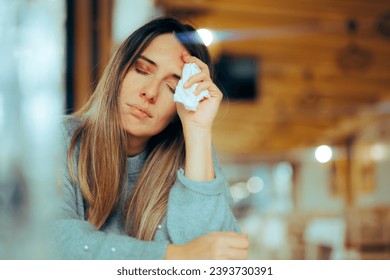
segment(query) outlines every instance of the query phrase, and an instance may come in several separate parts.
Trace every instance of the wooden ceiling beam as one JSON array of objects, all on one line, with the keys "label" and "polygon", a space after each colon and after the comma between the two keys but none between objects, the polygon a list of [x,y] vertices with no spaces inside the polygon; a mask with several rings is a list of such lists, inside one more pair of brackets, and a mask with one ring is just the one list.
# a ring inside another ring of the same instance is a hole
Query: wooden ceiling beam
[{"label": "wooden ceiling beam", "polygon": [[241,0],[238,4],[236,0],[216,0],[212,1],[198,0],[189,0],[185,1],[179,0],[158,0],[157,4],[166,9],[203,9],[212,12],[229,12],[237,14],[243,14],[247,15],[254,14],[272,14],[276,16],[291,15],[305,17],[313,17],[313,14],[322,15],[335,15],[339,14],[343,15],[360,16],[370,15],[381,12],[389,7],[388,1],[383,1],[377,0],[368,2],[364,0],[346,0],[342,1],[332,0],[334,1],[326,0],[308,1],[298,0],[294,1],[282,0],[277,1],[261,0],[256,1],[250,0]]}]

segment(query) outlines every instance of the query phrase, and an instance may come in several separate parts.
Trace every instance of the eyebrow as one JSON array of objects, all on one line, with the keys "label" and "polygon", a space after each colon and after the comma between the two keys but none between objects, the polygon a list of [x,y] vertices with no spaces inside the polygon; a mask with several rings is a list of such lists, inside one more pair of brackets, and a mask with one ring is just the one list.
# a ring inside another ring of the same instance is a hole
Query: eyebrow
[{"label": "eyebrow", "polygon": [[[143,55],[140,55],[139,58],[144,60],[156,67],[158,67],[157,63],[152,60],[148,58]],[[180,80],[181,78],[181,76],[174,73],[173,73],[170,75],[176,79]]]}]

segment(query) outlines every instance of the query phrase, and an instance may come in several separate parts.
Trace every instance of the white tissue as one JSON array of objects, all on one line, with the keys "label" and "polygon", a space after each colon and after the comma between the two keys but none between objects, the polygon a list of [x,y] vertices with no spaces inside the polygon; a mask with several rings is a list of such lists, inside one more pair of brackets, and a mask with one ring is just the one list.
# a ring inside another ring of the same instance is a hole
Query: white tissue
[{"label": "white tissue", "polygon": [[195,63],[186,63],[183,68],[181,80],[179,80],[178,84],[175,91],[174,97],[174,101],[177,102],[183,103],[187,110],[196,111],[197,107],[198,107],[199,103],[202,99],[210,97],[208,90],[204,90],[197,95],[198,96],[194,95],[194,91],[197,87],[198,83],[193,84],[190,88],[184,88],[183,86],[188,79],[192,76],[202,71],[200,69]]}]

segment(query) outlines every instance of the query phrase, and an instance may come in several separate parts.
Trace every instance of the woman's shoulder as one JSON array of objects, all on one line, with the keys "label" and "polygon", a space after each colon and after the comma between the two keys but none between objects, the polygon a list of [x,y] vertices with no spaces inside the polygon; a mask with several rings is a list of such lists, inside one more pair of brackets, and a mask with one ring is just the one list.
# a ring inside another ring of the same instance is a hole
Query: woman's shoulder
[{"label": "woman's shoulder", "polygon": [[81,122],[83,120],[79,117],[75,117],[70,115],[65,115],[61,121],[61,129],[63,134],[65,138],[71,138],[74,133],[74,132]]}]

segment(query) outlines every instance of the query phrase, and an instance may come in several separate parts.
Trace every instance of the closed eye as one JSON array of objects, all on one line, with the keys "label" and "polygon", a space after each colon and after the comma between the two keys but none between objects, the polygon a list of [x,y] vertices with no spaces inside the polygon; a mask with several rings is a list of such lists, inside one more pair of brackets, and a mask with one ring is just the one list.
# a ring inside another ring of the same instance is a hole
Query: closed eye
[{"label": "closed eye", "polygon": [[170,91],[174,94],[175,92],[175,88],[171,86],[167,83],[166,84]]},{"label": "closed eye", "polygon": [[141,69],[136,67],[135,69],[137,73],[141,74],[142,75],[148,75],[149,73]]}]

